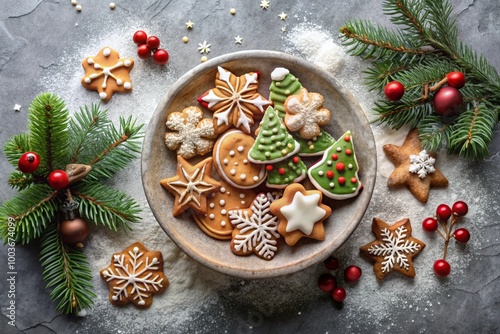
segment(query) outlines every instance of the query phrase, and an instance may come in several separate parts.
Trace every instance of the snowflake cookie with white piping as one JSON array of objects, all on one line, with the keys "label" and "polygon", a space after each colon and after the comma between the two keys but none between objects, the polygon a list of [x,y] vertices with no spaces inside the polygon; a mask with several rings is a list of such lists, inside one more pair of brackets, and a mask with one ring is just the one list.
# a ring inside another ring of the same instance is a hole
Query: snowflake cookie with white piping
[{"label": "snowflake cookie with white piping", "polygon": [[110,290],[109,299],[112,304],[119,305],[124,305],[131,302],[139,308],[147,308],[151,306],[153,299],[152,295],[163,292],[168,286],[169,282],[163,271],[163,259],[160,251],[148,251],[142,243],[136,242],[120,253],[113,254],[110,266],[100,271],[101,278],[109,285]]},{"label": "snowflake cookie with white piping", "polygon": [[267,260],[272,260],[278,248],[278,239],[280,235],[278,232],[278,217],[271,213],[270,206],[275,197],[261,192],[255,198],[248,209],[229,210],[229,217],[234,228],[230,247],[234,254],[239,255],[247,255],[254,253],[261,258]]},{"label": "snowflake cookie with white piping", "polygon": [[392,225],[389,225],[378,218],[374,218],[372,224],[372,231],[377,239],[370,243],[360,247],[360,252],[365,256],[375,262],[373,269],[378,280],[381,280],[395,270],[408,277],[414,277],[416,273],[413,264],[413,258],[421,252],[424,248],[425,244],[412,236],[412,230],[409,218],[405,218]]},{"label": "snowflake cookie with white piping", "polygon": [[165,144],[170,150],[174,150],[185,159],[189,159],[197,155],[204,155],[211,151],[214,145],[214,139],[216,136],[212,119],[204,118],[203,112],[197,107],[192,106],[186,108],[181,112],[173,112],[168,115],[166,124],[167,128],[175,132],[165,132]]},{"label": "snowflake cookie with white piping", "polygon": [[100,99],[106,102],[110,100],[112,96],[115,92],[131,92],[132,86],[129,74],[133,67],[135,61],[131,58],[120,58],[118,52],[109,47],[104,47],[99,51],[97,55],[87,57],[83,60],[82,65],[85,71],[85,74],[81,81],[82,85],[89,90],[96,90],[99,94]]}]

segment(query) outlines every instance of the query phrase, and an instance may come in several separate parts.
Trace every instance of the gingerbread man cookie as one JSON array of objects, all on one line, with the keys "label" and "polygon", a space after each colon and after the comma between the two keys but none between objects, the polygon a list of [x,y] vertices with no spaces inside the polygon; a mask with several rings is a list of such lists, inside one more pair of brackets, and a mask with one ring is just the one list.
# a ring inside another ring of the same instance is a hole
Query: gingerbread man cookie
[{"label": "gingerbread man cookie", "polygon": [[99,97],[106,102],[110,99],[115,92],[129,92],[133,89],[129,75],[135,61],[131,58],[120,58],[118,52],[109,47],[105,47],[100,50],[96,56],[87,57],[83,60],[82,65],[85,71],[85,76],[81,79],[82,84],[86,89],[95,90],[99,93]]}]

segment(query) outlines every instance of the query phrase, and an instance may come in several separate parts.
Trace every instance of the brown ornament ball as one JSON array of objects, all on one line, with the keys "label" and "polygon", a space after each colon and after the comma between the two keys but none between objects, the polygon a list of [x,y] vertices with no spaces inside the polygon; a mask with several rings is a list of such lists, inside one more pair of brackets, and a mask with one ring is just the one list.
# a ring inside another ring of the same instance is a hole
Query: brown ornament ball
[{"label": "brown ornament ball", "polygon": [[89,228],[88,224],[84,219],[80,218],[74,218],[76,219],[62,221],[59,226],[59,232],[61,239],[64,243],[72,245],[77,243],[82,242],[88,237],[89,233]]}]

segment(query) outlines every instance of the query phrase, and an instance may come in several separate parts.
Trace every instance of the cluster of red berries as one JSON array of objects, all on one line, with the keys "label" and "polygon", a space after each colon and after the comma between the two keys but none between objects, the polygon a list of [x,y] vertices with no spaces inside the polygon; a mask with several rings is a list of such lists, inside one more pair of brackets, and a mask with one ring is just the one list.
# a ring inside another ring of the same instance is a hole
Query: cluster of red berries
[{"label": "cluster of red berries", "polygon": [[[430,87],[424,87],[424,93],[423,100],[427,99],[428,92],[437,92],[433,98],[434,109],[439,115],[446,116],[459,114],[463,104],[463,97],[459,90],[461,88],[465,86],[465,77],[463,73],[458,71],[450,72],[441,81]],[[398,101],[403,97],[405,90],[404,85],[398,81],[390,81],[384,88],[385,97],[392,101]]]},{"label": "cluster of red berries", "polygon": [[134,43],[138,45],[137,55],[142,59],[147,59],[153,56],[154,62],[160,65],[163,65],[167,63],[169,59],[169,53],[164,49],[159,48],[160,46],[160,41],[158,37],[154,36],[148,36],[143,30],[139,30],[134,33],[133,38]]},{"label": "cluster of red berries", "polygon": [[[337,302],[343,302],[346,297],[346,290],[342,287],[337,284],[337,279],[330,273],[325,273],[320,276],[318,280],[318,284],[319,288],[323,291],[331,294],[333,300]],[[353,282],[358,281],[362,274],[361,270],[358,266],[352,265],[349,266],[344,269],[344,278],[346,282]],[[339,267],[339,261],[335,256],[330,256],[324,261],[324,265],[328,270],[337,271]]]},{"label": "cluster of red berries", "polygon": [[[422,227],[425,231],[432,232],[437,231],[439,235],[445,240],[444,249],[444,257],[435,261],[433,268],[436,275],[445,277],[449,275],[451,271],[451,266],[446,260],[448,244],[451,238],[455,238],[458,242],[467,243],[470,238],[470,232],[464,228],[460,228],[453,230],[453,228],[459,217],[464,216],[468,213],[468,205],[463,201],[456,201],[451,208],[445,204],[441,204],[437,207],[435,216],[426,218],[422,221]],[[441,229],[438,228],[441,224]]]},{"label": "cluster of red berries", "polygon": [[[18,161],[18,167],[21,172],[29,174],[35,172],[39,168],[40,164],[40,157],[37,153],[33,152],[25,152]],[[54,170],[49,174],[48,179],[48,184],[54,189],[59,190],[64,188],[68,186],[69,182],[69,178],[67,174],[64,170]]]}]

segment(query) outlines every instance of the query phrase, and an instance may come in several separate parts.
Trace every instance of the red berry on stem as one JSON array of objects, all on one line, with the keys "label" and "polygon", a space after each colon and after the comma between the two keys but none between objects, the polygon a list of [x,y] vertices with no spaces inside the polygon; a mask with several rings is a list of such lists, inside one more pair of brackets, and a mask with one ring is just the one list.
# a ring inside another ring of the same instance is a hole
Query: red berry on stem
[{"label": "red berry on stem", "polygon": [[463,228],[458,228],[460,229],[455,230],[453,234],[454,238],[458,241],[462,243],[466,243],[469,241],[470,237],[470,233],[467,229]]},{"label": "red berry on stem", "polygon": [[457,216],[465,216],[468,212],[468,205],[463,201],[458,201],[454,203],[452,207],[452,212]]},{"label": "red berry on stem", "polygon": [[49,185],[54,189],[59,190],[64,188],[68,186],[69,182],[69,179],[67,173],[63,170],[54,170],[49,174],[48,181]]},{"label": "red berry on stem", "polygon": [[25,152],[20,158],[18,162],[18,167],[21,172],[26,173],[32,173],[37,170],[40,164],[40,158],[38,154],[33,152]]},{"label": "red berry on stem", "polygon": [[389,100],[393,101],[397,101],[401,99],[404,94],[404,87],[400,82],[396,81],[391,81],[385,86],[384,91],[385,95]]},{"label": "red berry on stem", "polygon": [[362,274],[362,269],[355,265],[349,265],[344,271],[344,278],[345,278],[347,282],[352,282],[356,281],[360,278]]},{"label": "red berry on stem", "polygon": [[441,219],[443,221],[447,221],[450,217],[452,213],[452,211],[450,207],[448,205],[444,204],[440,204],[437,208],[436,210],[436,214],[440,220]]},{"label": "red berry on stem", "polygon": [[447,81],[448,81],[448,85],[457,89],[464,87],[465,83],[465,77],[463,73],[458,71],[454,71],[456,72],[451,72],[446,75]]},{"label": "red berry on stem", "polygon": [[438,224],[437,220],[432,217],[429,217],[425,219],[424,220],[422,223],[422,227],[425,231],[432,232],[437,230],[438,228]]},{"label": "red berry on stem", "polygon": [[443,259],[439,259],[434,262],[433,269],[436,275],[440,276],[445,277],[449,275],[451,271],[451,267],[449,263],[445,260]]},{"label": "red berry on stem", "polygon": [[337,270],[339,267],[339,260],[335,257],[333,256],[329,256],[328,258],[324,260],[324,266],[329,270]]},{"label": "red berry on stem", "polygon": [[156,36],[151,36],[147,38],[147,44],[150,48],[150,49],[154,50],[158,49],[160,45],[160,41],[158,37]]},{"label": "red berry on stem", "polygon": [[144,59],[148,59],[151,55],[151,50],[147,44],[143,44],[139,46],[137,50],[137,55],[138,53],[139,58]]},{"label": "red berry on stem", "polygon": [[336,279],[330,274],[326,273],[321,275],[318,280],[318,285],[321,290],[325,292],[330,292],[334,290],[336,286]]},{"label": "red berry on stem", "polygon": [[138,45],[142,45],[147,43],[147,37],[148,39],[146,32],[142,31],[143,30],[139,30],[134,33],[133,38],[134,43]]},{"label": "red berry on stem", "polygon": [[344,288],[340,287],[336,287],[332,292],[332,297],[334,301],[338,302],[342,302],[345,300],[346,296],[346,292]]},{"label": "red berry on stem", "polygon": [[461,93],[457,89],[453,87],[448,86],[440,89],[435,95],[433,101],[434,107],[437,114],[444,116],[455,114],[459,114],[463,105],[463,97]]},{"label": "red berry on stem", "polygon": [[163,65],[167,63],[169,59],[169,55],[167,51],[163,49],[159,49],[154,52],[153,59],[155,62],[156,63],[160,65]]}]

